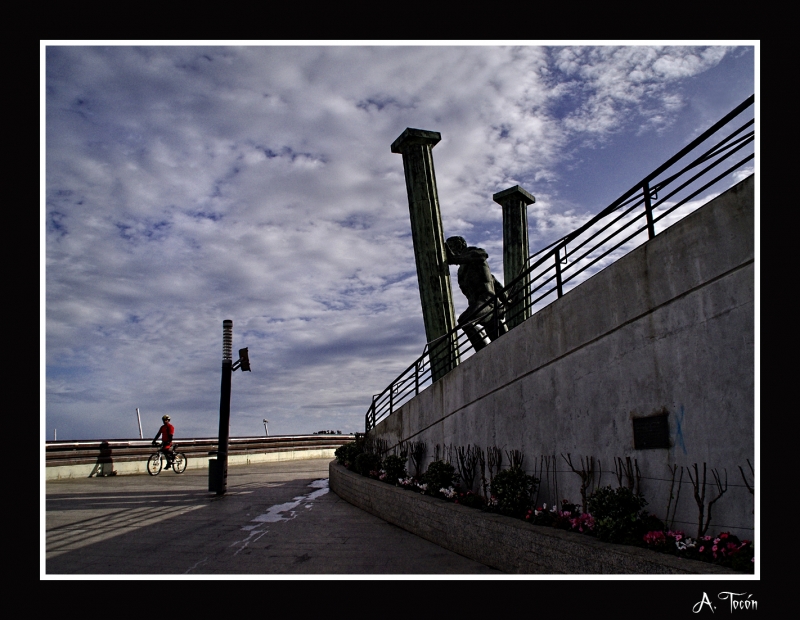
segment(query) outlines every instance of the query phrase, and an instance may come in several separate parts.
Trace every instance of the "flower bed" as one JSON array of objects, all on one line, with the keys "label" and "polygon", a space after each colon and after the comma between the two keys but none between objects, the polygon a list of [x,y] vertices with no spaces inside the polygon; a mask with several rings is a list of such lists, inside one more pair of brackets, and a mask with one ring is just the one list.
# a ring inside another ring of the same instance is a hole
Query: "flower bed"
[{"label": "flower bed", "polygon": [[473,508],[418,492],[414,492],[353,472],[333,460],[329,467],[330,489],[346,501],[384,520],[445,548],[507,573],[518,574],[690,574],[732,575],[736,571],[708,563],[684,559],[642,548],[602,542],[596,538],[554,528],[532,525],[523,520]]},{"label": "flower bed", "polygon": [[[491,484],[492,492],[486,501],[481,495],[457,487],[458,476],[451,464],[438,460],[431,463],[427,471],[419,478],[408,476],[404,468],[396,463],[397,457],[390,457],[388,471],[380,467],[380,460],[373,455],[361,459],[362,470],[353,473],[386,485],[475,510],[478,514],[501,516],[540,530],[559,530],[579,534],[600,543],[641,549],[678,560],[707,563],[726,572],[754,573],[754,550],[752,541],[741,540],[729,532],[692,538],[682,532],[667,529],[661,521],[641,510],[647,502],[642,497],[623,487],[614,490],[609,487],[596,490],[587,501],[588,511],[583,512],[580,506],[563,500],[561,507],[530,507],[531,492],[539,481],[524,473],[519,466],[498,472]],[[336,453],[339,465],[346,469],[355,469],[355,463],[343,457],[353,454],[345,447]],[[707,570],[694,570],[689,572],[716,572],[710,565]]]}]

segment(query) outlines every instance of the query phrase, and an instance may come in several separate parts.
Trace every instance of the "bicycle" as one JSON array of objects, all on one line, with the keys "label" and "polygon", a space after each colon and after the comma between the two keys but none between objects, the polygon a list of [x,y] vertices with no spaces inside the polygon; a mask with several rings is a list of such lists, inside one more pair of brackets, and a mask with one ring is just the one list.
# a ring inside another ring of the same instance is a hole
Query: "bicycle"
[{"label": "bicycle", "polygon": [[[159,447],[158,451],[149,457],[147,464],[147,470],[149,475],[154,476],[158,475],[162,470],[166,456],[163,450]],[[169,451],[172,462],[172,469],[176,474],[180,474],[185,471],[188,461],[184,453],[176,451],[177,445],[173,443]]]}]

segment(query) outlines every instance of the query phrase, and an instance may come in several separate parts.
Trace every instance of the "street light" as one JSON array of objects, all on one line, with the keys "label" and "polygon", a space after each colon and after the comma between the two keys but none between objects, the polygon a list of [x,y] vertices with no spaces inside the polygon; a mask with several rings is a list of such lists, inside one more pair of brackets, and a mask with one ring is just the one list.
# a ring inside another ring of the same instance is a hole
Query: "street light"
[{"label": "street light", "polygon": [[223,320],[223,350],[221,388],[219,435],[216,459],[209,459],[209,492],[215,491],[217,495],[225,494],[227,487],[227,474],[230,427],[231,374],[234,370],[250,371],[248,348],[239,349],[239,360],[232,361],[233,325],[233,320]]},{"label": "street light", "polygon": [[269,436],[268,429],[268,420],[265,418],[263,421],[265,428],[265,432],[267,437]]}]

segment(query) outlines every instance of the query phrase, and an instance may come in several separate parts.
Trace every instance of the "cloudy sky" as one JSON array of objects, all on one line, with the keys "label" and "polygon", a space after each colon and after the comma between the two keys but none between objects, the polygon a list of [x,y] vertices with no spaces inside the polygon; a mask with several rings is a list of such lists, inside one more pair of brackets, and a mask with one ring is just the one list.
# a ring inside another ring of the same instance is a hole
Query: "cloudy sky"
[{"label": "cloudy sky", "polygon": [[[401,155],[391,154],[389,145],[408,127],[441,132],[442,140],[433,150],[445,235],[460,235],[489,251],[491,269],[502,278],[502,213],[490,196],[518,183],[537,197],[529,212],[531,252],[579,226],[757,90],[757,48],[748,42],[733,46],[619,45],[221,45],[43,45],[42,110],[45,140],[41,202],[44,354],[42,432],[50,439],[137,438],[136,408],[140,408],[145,437],[153,437],[164,413],[171,415],[179,437],[216,437],[218,428],[223,319],[234,321],[234,349],[249,346],[252,373],[233,373],[231,435],[261,435],[267,417],[271,434],[311,433],[323,429],[362,431],[369,401],[420,354],[425,343]],[[456,314],[466,309],[466,300],[455,290]]]}]

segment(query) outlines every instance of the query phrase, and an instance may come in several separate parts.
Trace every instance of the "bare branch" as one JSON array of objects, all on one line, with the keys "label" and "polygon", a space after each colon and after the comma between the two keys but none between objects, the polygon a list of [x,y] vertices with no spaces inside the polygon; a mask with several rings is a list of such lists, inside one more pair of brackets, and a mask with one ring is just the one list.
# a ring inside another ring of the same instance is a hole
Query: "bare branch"
[{"label": "bare branch", "polygon": [[415,472],[415,477],[419,478],[421,469],[426,452],[426,444],[422,441],[417,441],[410,444],[410,452],[411,460],[414,466]]},{"label": "bare branch", "polygon": [[481,486],[483,493],[483,498],[488,501],[489,497],[487,490],[486,469],[486,458],[484,452],[480,447],[476,446],[476,450],[478,450],[480,471],[481,473]]},{"label": "bare branch", "polygon": [[490,483],[490,488],[493,481],[494,474],[499,473],[502,460],[502,450],[496,446],[487,447],[487,464],[489,469]]},{"label": "bare branch", "polygon": [[[741,466],[738,466],[741,473],[742,478],[747,488],[751,495],[755,494],[754,493],[754,488],[749,483]],[[754,469],[748,458],[747,461],[751,471],[754,479]]]},{"label": "bare branch", "polygon": [[472,490],[476,473],[476,469],[479,459],[478,451],[481,450],[476,446],[473,448],[469,443],[466,448],[462,446],[456,448],[458,471],[465,488],[468,492]]},{"label": "bare branch", "polygon": [[721,483],[720,478],[716,469],[712,469],[712,474],[715,480],[718,492],[718,494],[714,499],[709,502],[708,506],[706,522],[704,527],[703,534],[707,531],[711,521],[711,517],[712,507],[715,502],[722,497],[722,496],[727,490],[728,486],[727,473],[725,469],[725,478],[724,489]]},{"label": "bare branch", "polygon": [[594,457],[581,457],[581,470],[579,471],[573,466],[570,453],[568,453],[566,458],[562,453],[561,455],[572,471],[581,477],[581,485],[580,490],[582,502],[582,511],[586,512],[587,499],[586,496],[586,491],[591,484],[594,477],[595,466],[594,461]]},{"label": "bare branch", "polygon": [[521,451],[517,450],[509,451],[505,451],[509,461],[509,465],[511,469],[521,469],[524,457]]}]

